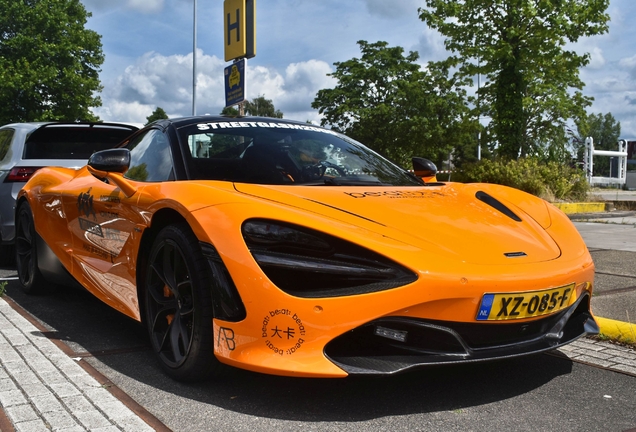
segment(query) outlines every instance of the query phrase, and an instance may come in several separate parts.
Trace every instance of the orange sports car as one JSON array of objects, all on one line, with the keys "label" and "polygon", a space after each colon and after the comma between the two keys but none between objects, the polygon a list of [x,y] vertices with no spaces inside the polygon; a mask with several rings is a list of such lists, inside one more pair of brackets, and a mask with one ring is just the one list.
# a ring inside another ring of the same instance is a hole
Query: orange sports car
[{"label": "orange sports car", "polygon": [[435,165],[424,159],[414,158],[414,173],[404,170],[359,143],[331,130],[281,119],[207,116],[158,121],[137,132],[116,148],[95,153],[82,169],[48,168],[39,170],[19,193],[16,213],[18,274],[25,291],[36,294],[50,284],[75,280],[108,305],[147,326],[152,346],[164,370],[176,380],[195,380],[218,373],[223,364],[271,374],[307,377],[343,377],[353,374],[392,374],[417,367],[511,357],[551,350],[599,329],[590,311],[594,272],[593,261],[578,232],[566,216],[548,202],[514,189],[492,184],[465,184],[435,181]]}]

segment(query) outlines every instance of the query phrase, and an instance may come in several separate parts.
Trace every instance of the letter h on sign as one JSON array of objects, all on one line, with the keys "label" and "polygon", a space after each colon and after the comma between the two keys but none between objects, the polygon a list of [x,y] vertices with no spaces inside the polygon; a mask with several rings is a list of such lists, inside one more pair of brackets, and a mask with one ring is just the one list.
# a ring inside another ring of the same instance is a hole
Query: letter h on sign
[{"label": "letter h on sign", "polygon": [[240,9],[236,9],[236,21],[231,23],[231,13],[227,13],[226,18],[227,16],[227,21],[226,25],[227,31],[226,39],[227,41],[227,45],[231,45],[231,36],[232,36],[231,32],[236,29],[236,42],[240,42],[241,38],[240,23]]}]

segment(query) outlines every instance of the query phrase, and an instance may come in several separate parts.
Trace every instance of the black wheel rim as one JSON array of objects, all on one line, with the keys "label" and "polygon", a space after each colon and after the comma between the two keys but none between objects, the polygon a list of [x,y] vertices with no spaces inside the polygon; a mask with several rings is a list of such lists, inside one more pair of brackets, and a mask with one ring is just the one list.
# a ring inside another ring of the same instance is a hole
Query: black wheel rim
[{"label": "black wheel rim", "polygon": [[19,279],[23,285],[28,286],[32,280],[35,270],[35,243],[33,221],[28,211],[22,210],[19,214],[17,227],[16,240],[17,266]]},{"label": "black wheel rim", "polygon": [[181,250],[173,240],[164,240],[154,251],[149,263],[146,283],[148,323],[153,347],[164,363],[170,367],[178,367],[186,361],[191,348],[194,330],[194,323],[195,313],[192,282],[191,276],[185,259]]}]

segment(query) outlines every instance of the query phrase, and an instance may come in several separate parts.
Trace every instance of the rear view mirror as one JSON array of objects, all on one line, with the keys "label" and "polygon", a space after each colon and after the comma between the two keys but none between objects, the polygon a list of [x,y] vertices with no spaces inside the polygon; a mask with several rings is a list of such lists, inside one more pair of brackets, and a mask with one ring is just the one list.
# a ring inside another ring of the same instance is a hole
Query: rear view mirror
[{"label": "rear view mirror", "polygon": [[427,159],[419,157],[413,157],[412,160],[414,174],[418,177],[422,178],[426,182],[432,181],[436,181],[437,168],[435,164],[431,161]]},{"label": "rear view mirror", "polygon": [[89,159],[87,168],[90,173],[98,179],[117,186],[127,197],[131,197],[135,194],[137,189],[135,185],[122,175],[128,170],[131,160],[129,149],[118,148],[105,150],[94,153]]},{"label": "rear view mirror", "polygon": [[116,149],[109,149],[97,152],[91,155],[87,165],[95,170],[106,172],[125,173],[129,168],[131,159],[130,156],[130,151],[127,149],[120,148]]}]

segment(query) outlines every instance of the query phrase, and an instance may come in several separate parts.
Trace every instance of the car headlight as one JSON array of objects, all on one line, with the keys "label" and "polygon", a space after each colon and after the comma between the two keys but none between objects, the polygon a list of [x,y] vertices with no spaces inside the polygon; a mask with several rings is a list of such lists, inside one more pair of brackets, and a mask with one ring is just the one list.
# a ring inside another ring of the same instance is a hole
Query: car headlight
[{"label": "car headlight", "polygon": [[251,219],[243,224],[242,233],[247,246],[256,261],[268,278],[284,292],[298,297],[313,298],[344,296],[375,292],[399,287],[415,281],[417,277],[415,273],[379,254],[352,243],[312,229],[276,221],[261,219]]}]

